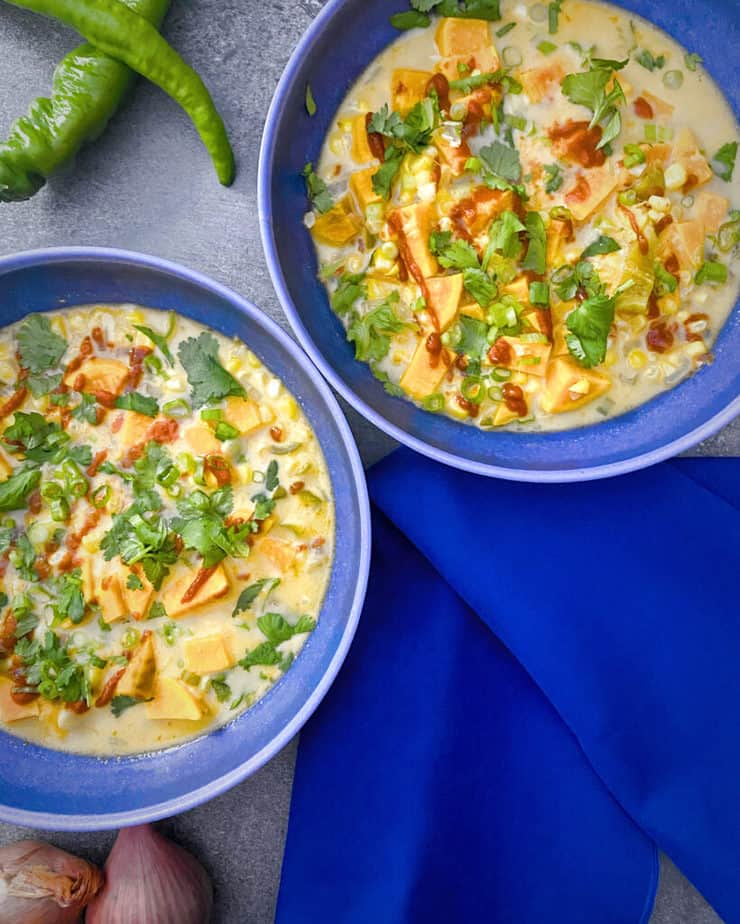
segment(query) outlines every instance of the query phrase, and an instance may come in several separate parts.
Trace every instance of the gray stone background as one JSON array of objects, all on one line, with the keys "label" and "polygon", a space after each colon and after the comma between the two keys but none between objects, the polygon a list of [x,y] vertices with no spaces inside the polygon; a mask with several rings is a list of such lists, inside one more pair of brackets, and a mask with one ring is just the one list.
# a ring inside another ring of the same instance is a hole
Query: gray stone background
[{"label": "gray stone background", "polygon": [[[0,206],[0,253],[64,244],[108,245],[148,252],[185,263],[238,290],[286,328],[263,258],[257,223],[257,159],[261,133],[271,96],[293,47],[323,4],[321,0],[266,0],[175,0],[163,33],[206,80],[224,116],[237,154],[239,173],[232,189],[219,187],[209,161],[185,115],[158,88],[142,83],[101,140],[80,156],[74,166],[27,203]],[[221,924],[265,924],[273,920],[287,820],[297,742],[293,742],[260,772],[219,799],[162,824],[161,828],[199,856],[213,876],[216,889],[216,923]],[[24,110],[34,96],[48,94],[53,66],[77,41],[66,29],[3,4],[0,11],[0,133]],[[671,863],[662,859],[660,891],[651,924],[716,924],[720,920]],[[50,840],[102,864],[113,840],[113,834],[41,834]],[[393,442],[345,407],[367,465],[392,449]],[[740,420],[695,450],[701,455],[740,455]],[[0,825],[0,845],[30,834],[26,829]]]}]

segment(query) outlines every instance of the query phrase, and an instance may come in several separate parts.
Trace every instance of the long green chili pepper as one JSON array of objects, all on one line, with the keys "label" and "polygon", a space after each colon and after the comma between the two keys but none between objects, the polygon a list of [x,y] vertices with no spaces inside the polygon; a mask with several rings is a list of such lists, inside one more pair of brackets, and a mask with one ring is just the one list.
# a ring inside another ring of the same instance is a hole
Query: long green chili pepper
[{"label": "long green chili pepper", "polygon": [[232,182],[234,174],[234,156],[223,122],[204,83],[198,75],[161,36],[153,25],[118,0],[8,0],[11,4],[51,17],[73,28],[97,48],[120,61],[167,92],[189,115],[211,157],[219,179],[226,186]]},{"label": "long green chili pepper", "polygon": [[[43,186],[46,180],[72,159],[83,145],[99,137],[133,85],[137,75],[129,68],[86,42],[68,53],[55,69],[50,97],[35,99],[26,114],[12,125],[7,141],[0,143],[0,201],[19,201],[30,198]],[[125,0],[128,6],[156,26],[160,26],[171,0]]]}]

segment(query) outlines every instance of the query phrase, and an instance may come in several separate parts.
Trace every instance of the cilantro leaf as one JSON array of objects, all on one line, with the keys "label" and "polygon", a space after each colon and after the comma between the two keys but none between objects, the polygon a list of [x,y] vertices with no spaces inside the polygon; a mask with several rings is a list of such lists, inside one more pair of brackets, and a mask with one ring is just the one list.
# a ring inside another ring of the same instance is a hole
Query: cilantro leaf
[{"label": "cilantro leaf", "polygon": [[504,258],[514,258],[518,256],[520,249],[519,233],[527,229],[512,210],[506,210],[492,223],[489,233],[489,241],[482,261],[484,269],[489,269],[494,252],[500,252]]},{"label": "cilantro leaf", "polygon": [[283,657],[270,642],[263,642],[254,649],[246,654],[238,663],[242,667],[247,670],[253,666],[271,666],[278,665],[282,662]]},{"label": "cilantro leaf", "polygon": [[191,402],[195,409],[213,401],[217,401],[228,396],[244,397],[246,393],[243,387],[218,361],[218,343],[213,335],[204,331],[196,338],[189,338],[179,345],[178,356],[186,372],[191,389]]},{"label": "cilantro leaf", "polygon": [[483,270],[479,268],[466,268],[464,271],[464,286],[467,291],[481,307],[485,308],[491,303],[498,294],[498,290],[496,285],[488,274]]},{"label": "cilantro leaf", "polygon": [[211,678],[209,682],[209,686],[214,692],[219,703],[222,703],[231,698],[232,692],[230,687],[226,681],[224,675]]},{"label": "cilantro leaf", "polygon": [[248,557],[250,549],[248,539],[254,531],[255,524],[251,522],[226,525],[225,519],[233,508],[233,492],[228,484],[209,495],[199,489],[177,501],[177,506],[180,516],[173,519],[171,524],[172,530],[181,537],[185,547],[196,550],[203,558],[204,568],[213,567],[228,556],[243,558]]},{"label": "cilantro leaf", "polygon": [[612,253],[621,249],[620,245],[611,236],[601,235],[589,245],[588,245],[581,255],[579,260],[584,260],[592,256]]},{"label": "cilantro leaf", "polygon": [[140,563],[149,581],[158,591],[164,579],[169,573],[169,566],[176,562],[178,555],[174,534],[170,532],[163,519],[156,517],[146,517],[136,501],[127,510],[114,516],[112,526],[102,539],[100,547],[107,562],[119,554],[124,563],[129,565]]},{"label": "cilantro leaf", "polygon": [[54,597],[51,605],[54,615],[53,624],[58,624],[68,619],[74,624],[78,624],[82,621],[85,611],[85,601],[82,589],[81,569],[77,568],[70,572],[59,576],[54,582]]},{"label": "cilantro leaf", "polygon": [[716,153],[713,157],[711,162],[711,166],[715,174],[726,182],[730,182],[733,177],[734,170],[738,148],[738,141],[725,143]]},{"label": "cilantro leaf", "polygon": [[10,559],[22,578],[27,581],[32,582],[36,582],[38,577],[33,567],[36,560],[36,553],[34,547],[26,533],[22,533],[16,541],[14,550],[11,552]]},{"label": "cilantro leaf", "polygon": [[169,348],[167,340],[165,336],[158,333],[149,327],[144,325],[134,324],[134,328],[152,341],[160,350],[171,367],[174,366],[174,358]]},{"label": "cilantro leaf", "polygon": [[257,624],[259,628],[273,646],[277,646],[283,642],[291,639],[294,635],[312,631],[316,624],[314,620],[306,616],[302,616],[295,625],[291,625],[281,614],[271,612],[265,614],[258,619]]},{"label": "cilantro leaf", "polygon": [[432,254],[436,256],[442,267],[463,270],[467,268],[476,269],[480,268],[480,262],[475,248],[467,241],[452,238],[451,231],[432,232],[429,239],[429,246]]},{"label": "cilantro leaf", "polygon": [[281,583],[280,578],[263,578],[256,581],[244,589],[240,594],[233,611],[232,616],[236,616],[241,612],[248,610],[256,600],[264,588],[269,585],[268,594]]},{"label": "cilantro leaf", "polygon": [[312,162],[307,162],[302,172],[305,182],[307,194],[312,204],[316,211],[322,214],[329,211],[334,205],[332,197],[325,182],[313,171]]},{"label": "cilantro leaf", "polygon": [[385,158],[384,162],[372,176],[372,185],[375,193],[385,199],[389,199],[391,192],[393,183],[400,169],[404,154],[403,150],[394,146],[391,146],[385,150]]},{"label": "cilantro leaf", "polygon": [[635,60],[642,66],[651,72],[657,69],[661,69],[665,64],[666,59],[664,55],[655,56],[649,51],[645,49],[641,49],[635,56]]},{"label": "cilantro leaf", "polygon": [[678,281],[674,275],[664,268],[662,264],[656,262],[654,267],[655,283],[655,291],[658,296],[675,292],[678,285]]},{"label": "cilantro leaf", "polygon": [[154,418],[159,414],[159,407],[157,401],[153,397],[147,396],[137,392],[130,392],[116,398],[115,403],[115,408],[130,410],[149,417]]},{"label": "cilantro leaf", "polygon": [[386,104],[373,114],[368,126],[370,132],[380,134],[391,139],[393,143],[386,148],[384,162],[372,177],[373,190],[384,198],[389,198],[393,182],[399,170],[406,151],[419,152],[428,144],[439,119],[438,105],[431,97],[427,97],[414,105],[404,119],[396,112],[391,112]]},{"label": "cilantro leaf", "polygon": [[481,19],[489,21],[497,21],[501,19],[500,0],[443,0],[434,10],[444,17]]},{"label": "cilantro leaf", "polygon": [[442,0],[410,0],[410,4],[413,9],[419,12],[427,13],[433,10]]},{"label": "cilantro leaf", "polygon": [[310,84],[306,83],[305,102],[306,110],[309,116],[313,117],[317,111],[317,107]]},{"label": "cilantro leaf", "polygon": [[98,425],[97,404],[96,398],[90,394],[82,394],[80,404],[75,407],[71,412],[71,416],[76,419],[94,426]]},{"label": "cilantro leaf", "polygon": [[144,589],[143,583],[139,577],[133,572],[128,575],[126,583],[126,587],[131,590],[140,590]]},{"label": "cilantro leaf", "polygon": [[278,464],[277,460],[271,460],[267,468],[265,479],[265,486],[266,490],[271,492],[277,489],[279,485]]},{"label": "cilantro leaf", "polygon": [[67,343],[65,339],[54,331],[49,320],[46,316],[38,314],[32,314],[25,319],[18,330],[17,338],[22,365],[32,373],[37,374],[45,372],[58,366],[67,348]]},{"label": "cilantro leaf", "polygon": [[397,333],[404,329],[407,325],[398,319],[393,309],[400,299],[396,291],[373,309],[363,316],[357,316],[348,327],[347,334],[347,339],[354,343],[356,358],[363,361],[379,361],[386,356],[390,348],[390,339],[392,334]]},{"label": "cilantro leaf", "polygon": [[70,436],[62,430],[58,424],[46,420],[44,416],[36,412],[27,413],[15,411],[13,424],[4,430],[3,441],[13,453],[22,452],[28,460],[40,463],[60,463],[67,454],[66,446],[70,441]]},{"label": "cilantro leaf", "polygon": [[390,17],[390,24],[400,31],[406,31],[415,28],[425,28],[430,24],[430,20],[429,16],[421,12],[414,10],[410,10],[394,14]]},{"label": "cilantro leaf", "polygon": [[523,270],[530,270],[539,275],[544,274],[546,270],[546,229],[541,215],[536,211],[529,211],[525,218],[525,226],[529,241],[526,255],[522,264]]},{"label": "cilantro leaf", "polygon": [[340,277],[337,289],[333,292],[330,298],[331,308],[338,314],[344,314],[353,308],[355,302],[361,298],[367,297],[367,290],[364,284],[365,274],[361,273],[358,274],[345,274]]},{"label": "cilantro leaf", "polygon": [[56,634],[49,629],[41,639],[20,639],[15,648],[14,654],[21,660],[28,687],[36,690],[45,698],[52,701],[76,702],[83,699],[90,704],[92,697],[89,676],[85,666],[72,658],[67,648]]},{"label": "cilantro leaf", "polygon": [[42,374],[30,373],[24,382],[31,392],[34,398],[39,398],[48,394],[59,386],[62,380],[63,374],[59,373],[47,375]]},{"label": "cilantro leaf", "polygon": [[518,150],[497,140],[479,150],[478,156],[487,168],[496,176],[500,177],[510,183],[517,183],[521,176],[521,165]]},{"label": "cilantro leaf", "polygon": [[111,710],[115,718],[118,718],[126,710],[141,703],[150,701],[131,696],[125,695],[116,695],[111,700]]},{"label": "cilantro leaf", "polygon": [[703,59],[698,53],[686,53],[684,56],[684,61],[685,65],[689,71],[695,72],[697,68],[697,65],[703,63]]},{"label": "cilantro leaf", "polygon": [[544,165],[544,171],[547,177],[547,180],[545,186],[545,190],[548,194],[552,194],[558,190],[563,185],[563,178],[560,166],[556,163],[551,163],[553,164]]},{"label": "cilantro leaf", "polygon": [[567,317],[566,325],[570,333],[565,337],[569,351],[580,364],[588,369],[599,364],[605,359],[609,331],[614,318],[615,298],[601,294],[586,299]]},{"label": "cilantro leaf", "polygon": [[41,480],[41,470],[36,465],[24,464],[18,468],[4,481],[0,483],[0,512],[9,512],[22,509],[26,506],[26,501],[29,494],[38,487]]},{"label": "cilantro leaf", "polygon": [[462,92],[468,94],[477,89],[486,86],[503,82],[506,73],[503,69],[499,69],[493,72],[489,72],[472,75],[453,80],[449,82],[450,89]]},{"label": "cilantro leaf", "polygon": [[606,88],[613,76],[613,72],[625,66],[628,62],[591,58],[591,69],[585,72],[566,75],[561,82],[562,93],[574,104],[582,105],[592,110],[593,115],[590,124],[590,128],[600,123],[602,130],[602,136],[596,149],[603,148],[616,138],[621,130],[621,116],[617,107],[626,101],[619,81],[614,77],[612,89],[607,93]]},{"label": "cilantro leaf", "polygon": [[461,315],[458,320],[456,328],[457,338],[453,346],[455,352],[469,356],[474,359],[479,360],[488,349],[490,345],[487,340],[488,328],[484,322],[466,315]]}]

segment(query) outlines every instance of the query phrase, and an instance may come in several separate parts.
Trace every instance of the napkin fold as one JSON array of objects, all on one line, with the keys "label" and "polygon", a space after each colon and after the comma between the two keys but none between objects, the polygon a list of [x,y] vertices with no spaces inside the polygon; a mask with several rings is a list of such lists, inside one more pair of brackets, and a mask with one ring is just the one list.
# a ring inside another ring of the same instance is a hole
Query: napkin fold
[{"label": "napkin fold", "polygon": [[459,473],[401,449],[371,471],[369,479],[375,510],[373,561],[367,601],[353,648],[332,689],[300,738],[277,921],[424,922],[437,920],[515,922],[640,922],[650,915],[657,880],[656,841],[730,922],[740,920],[740,804],[737,781],[740,776],[740,622],[733,580],[740,572],[740,461],[708,460],[673,463],[608,481],[562,486],[513,484]]}]

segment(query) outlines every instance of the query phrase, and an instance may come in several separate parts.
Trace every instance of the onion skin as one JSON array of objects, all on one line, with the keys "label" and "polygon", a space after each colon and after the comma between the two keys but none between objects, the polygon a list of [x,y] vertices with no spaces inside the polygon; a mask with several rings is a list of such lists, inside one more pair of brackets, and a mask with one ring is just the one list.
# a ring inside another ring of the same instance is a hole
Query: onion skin
[{"label": "onion skin", "polygon": [[86,924],[210,924],[213,906],[213,891],[211,882],[203,867],[190,853],[159,834],[149,824],[121,830],[106,863],[106,885],[89,906],[85,918]]},{"label": "onion skin", "polygon": [[103,885],[103,875],[97,867],[75,856],[41,841],[24,840],[0,849],[0,924],[75,924],[80,920],[83,909]]}]

